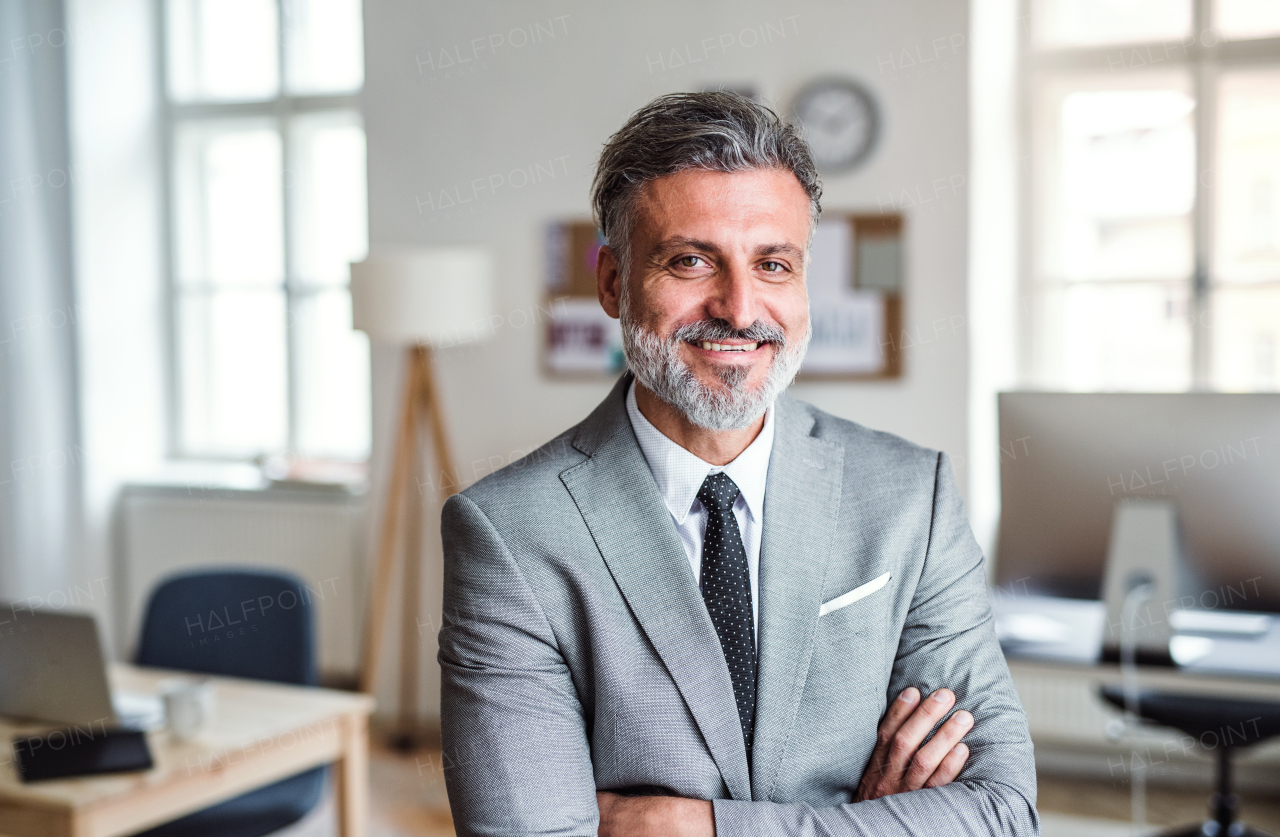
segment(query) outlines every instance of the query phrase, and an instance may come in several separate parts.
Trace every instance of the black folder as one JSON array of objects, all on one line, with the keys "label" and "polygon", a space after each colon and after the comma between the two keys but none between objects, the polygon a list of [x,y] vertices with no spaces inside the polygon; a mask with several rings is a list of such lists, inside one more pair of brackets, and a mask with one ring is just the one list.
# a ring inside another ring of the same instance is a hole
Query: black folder
[{"label": "black folder", "polygon": [[144,733],[136,730],[91,728],[76,727],[55,730],[28,737],[14,737],[13,748],[19,775],[24,782],[100,774],[146,770],[154,765]]}]

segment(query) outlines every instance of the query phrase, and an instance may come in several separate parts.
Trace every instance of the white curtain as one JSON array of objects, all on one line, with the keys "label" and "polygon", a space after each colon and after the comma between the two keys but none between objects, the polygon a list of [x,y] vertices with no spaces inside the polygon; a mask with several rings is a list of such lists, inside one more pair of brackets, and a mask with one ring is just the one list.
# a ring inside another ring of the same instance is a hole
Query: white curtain
[{"label": "white curtain", "polygon": [[0,599],[47,598],[64,586],[78,558],[82,451],[79,444],[75,334],[78,317],[73,294],[70,204],[75,175],[70,166],[67,109],[67,52],[73,36],[66,32],[62,0],[0,0]]}]

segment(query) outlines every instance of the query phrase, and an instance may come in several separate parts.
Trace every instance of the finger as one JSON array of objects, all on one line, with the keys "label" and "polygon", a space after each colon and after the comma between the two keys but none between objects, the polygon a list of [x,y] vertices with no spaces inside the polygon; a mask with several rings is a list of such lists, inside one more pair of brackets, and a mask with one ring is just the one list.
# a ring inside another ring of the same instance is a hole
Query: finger
[{"label": "finger", "polygon": [[919,690],[914,687],[908,687],[901,692],[888,709],[879,726],[876,744],[869,765],[878,772],[883,769],[893,737],[915,708],[921,697]]},{"label": "finger", "polygon": [[888,709],[879,727],[878,743],[887,746],[888,742],[912,713],[920,699],[920,691],[914,687],[909,687],[902,691],[898,697]]},{"label": "finger", "polygon": [[[943,688],[935,691],[927,698],[923,700],[907,720],[899,728],[890,743],[885,771],[887,776],[895,781],[903,777],[925,738],[928,733],[954,704],[954,695],[950,690]],[[921,779],[922,782],[930,773],[926,773]]]},{"label": "finger", "polygon": [[927,788],[938,787],[948,784],[956,779],[967,760],[969,753],[967,745],[963,743],[958,743],[949,751],[933,774],[923,786]]},{"label": "finger", "polygon": [[944,723],[930,741],[919,748],[912,760],[903,781],[907,790],[920,789],[935,772],[943,761],[973,725],[972,715],[964,710],[960,710]]}]

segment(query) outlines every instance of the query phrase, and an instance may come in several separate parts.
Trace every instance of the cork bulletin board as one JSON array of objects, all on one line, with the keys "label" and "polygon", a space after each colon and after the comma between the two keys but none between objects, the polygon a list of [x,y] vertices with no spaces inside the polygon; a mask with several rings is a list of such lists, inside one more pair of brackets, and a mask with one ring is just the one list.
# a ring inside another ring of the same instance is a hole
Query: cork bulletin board
[{"label": "cork bulletin board", "polygon": [[903,318],[903,220],[900,214],[868,214],[827,212],[815,231],[808,274],[811,319],[814,333],[799,377],[850,380],[899,378],[903,372],[899,342],[892,338],[901,331]]},{"label": "cork bulletin board", "polygon": [[604,241],[591,221],[567,221],[550,225],[547,231],[546,307],[550,312],[547,318],[543,357],[543,370],[552,377],[579,377],[585,375],[612,375],[622,371],[625,366],[619,322],[606,315],[598,301],[595,272],[596,256]]}]

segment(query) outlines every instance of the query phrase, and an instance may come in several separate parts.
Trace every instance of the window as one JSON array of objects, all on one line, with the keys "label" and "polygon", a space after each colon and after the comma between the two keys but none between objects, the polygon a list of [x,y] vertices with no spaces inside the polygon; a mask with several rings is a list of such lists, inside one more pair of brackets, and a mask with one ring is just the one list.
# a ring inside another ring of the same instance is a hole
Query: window
[{"label": "window", "polygon": [[364,81],[360,0],[161,0],[164,17],[173,365],[173,448],[182,457],[245,458],[265,453],[362,460],[369,448],[369,366],[367,338],[351,329],[347,263],[363,259],[367,249],[365,139],[355,97]]},{"label": "window", "polygon": [[1270,0],[1023,0],[1024,124],[1029,164],[1023,168],[1027,214],[1024,256],[1024,379],[1037,386],[1075,390],[1274,390],[1280,387],[1280,4]]}]

